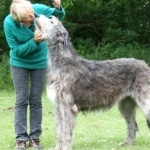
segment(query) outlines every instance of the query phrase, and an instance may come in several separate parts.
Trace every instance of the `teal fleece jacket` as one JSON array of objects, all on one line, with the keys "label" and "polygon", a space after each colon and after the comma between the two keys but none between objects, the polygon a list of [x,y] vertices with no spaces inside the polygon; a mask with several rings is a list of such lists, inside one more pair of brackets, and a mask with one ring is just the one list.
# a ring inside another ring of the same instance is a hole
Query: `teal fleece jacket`
[{"label": "teal fleece jacket", "polygon": [[[20,24],[21,23],[14,21],[10,13],[4,20],[4,30],[7,42],[10,48],[10,65],[23,68],[30,69],[40,69],[47,68],[47,44],[43,41],[39,43],[36,43],[34,40],[34,21],[31,27],[29,28],[25,26]],[[42,4],[32,4],[33,9],[35,14],[42,14],[48,17],[52,15],[53,15],[59,18],[60,20],[64,18],[65,14],[65,11],[62,6],[60,11],[55,8],[52,8]]]}]

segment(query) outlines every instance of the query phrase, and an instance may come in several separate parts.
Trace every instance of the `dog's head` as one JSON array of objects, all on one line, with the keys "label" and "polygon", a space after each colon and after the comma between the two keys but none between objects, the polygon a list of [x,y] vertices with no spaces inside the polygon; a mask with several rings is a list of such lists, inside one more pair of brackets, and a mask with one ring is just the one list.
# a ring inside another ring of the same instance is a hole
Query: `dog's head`
[{"label": "dog's head", "polygon": [[47,17],[43,15],[39,15],[35,20],[35,25],[36,31],[35,29],[35,34],[38,33],[39,33],[43,36],[41,37],[50,44],[52,44],[59,40],[60,41],[64,41],[64,35],[68,35],[67,31],[66,30],[62,24],[55,16],[50,16],[48,19]]}]

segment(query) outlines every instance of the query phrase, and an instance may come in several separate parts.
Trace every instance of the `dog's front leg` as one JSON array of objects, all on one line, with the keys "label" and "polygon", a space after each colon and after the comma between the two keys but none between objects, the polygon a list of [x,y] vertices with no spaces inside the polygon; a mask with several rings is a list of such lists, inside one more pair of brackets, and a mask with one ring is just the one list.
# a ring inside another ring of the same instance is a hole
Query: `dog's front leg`
[{"label": "dog's front leg", "polygon": [[56,111],[56,139],[57,141],[56,150],[71,150],[72,142],[73,130],[75,125],[76,117],[78,111],[76,105],[74,104],[66,103],[66,102],[62,100],[61,102],[60,100],[58,104],[57,102]]},{"label": "dog's front leg", "polygon": [[62,150],[63,144],[63,133],[62,135],[63,129],[63,116],[62,107],[62,103],[56,103],[55,108],[55,112],[56,126],[56,145],[55,150]]}]

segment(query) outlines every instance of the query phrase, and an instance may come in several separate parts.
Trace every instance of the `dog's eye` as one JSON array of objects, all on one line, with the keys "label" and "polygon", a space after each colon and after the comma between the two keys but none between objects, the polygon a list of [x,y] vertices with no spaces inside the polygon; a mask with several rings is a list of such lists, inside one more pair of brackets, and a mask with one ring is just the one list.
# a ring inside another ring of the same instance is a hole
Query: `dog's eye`
[{"label": "dog's eye", "polygon": [[41,27],[36,19],[36,24],[39,29],[41,29]]},{"label": "dog's eye", "polygon": [[48,21],[52,24],[55,23],[51,20]]}]

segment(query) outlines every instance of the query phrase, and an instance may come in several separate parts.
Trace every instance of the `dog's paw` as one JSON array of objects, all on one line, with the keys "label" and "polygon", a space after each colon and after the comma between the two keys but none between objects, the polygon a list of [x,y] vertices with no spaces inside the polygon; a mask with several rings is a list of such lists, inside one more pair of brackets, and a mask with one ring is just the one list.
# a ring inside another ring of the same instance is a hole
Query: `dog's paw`
[{"label": "dog's paw", "polygon": [[51,148],[48,150],[63,150],[60,148],[56,147],[55,148]]},{"label": "dog's paw", "polygon": [[123,142],[121,142],[117,145],[119,146],[123,146],[121,147],[126,146],[132,145],[132,143],[125,141]]},{"label": "dog's paw", "polygon": [[121,142],[117,145],[120,146],[125,146],[129,144],[126,142]]},{"label": "dog's paw", "polygon": [[51,148],[48,150],[55,150],[55,148]]}]

